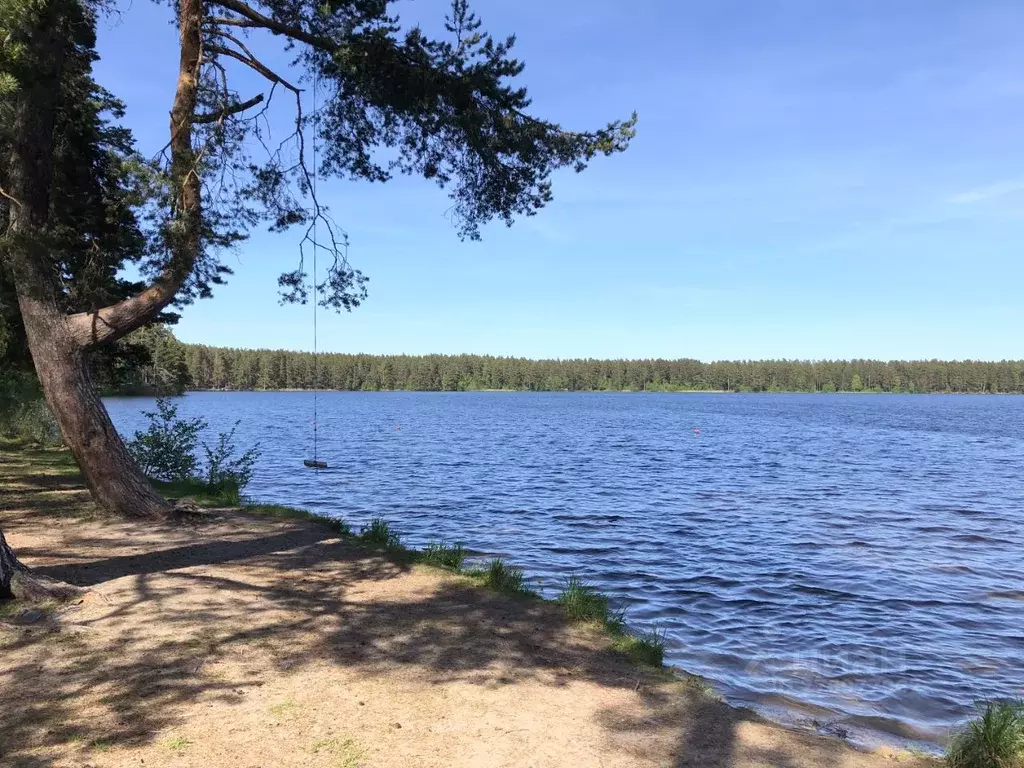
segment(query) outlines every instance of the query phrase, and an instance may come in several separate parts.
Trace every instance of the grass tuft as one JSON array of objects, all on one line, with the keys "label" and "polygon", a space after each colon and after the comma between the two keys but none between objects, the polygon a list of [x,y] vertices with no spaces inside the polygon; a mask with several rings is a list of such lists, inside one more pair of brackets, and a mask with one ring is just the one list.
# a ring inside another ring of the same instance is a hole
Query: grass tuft
[{"label": "grass tuft", "polygon": [[90,749],[99,752],[105,752],[109,751],[113,748],[115,741],[113,737],[101,737],[93,740],[88,745]]},{"label": "grass tuft", "polygon": [[183,752],[192,742],[186,738],[181,736],[168,738],[165,742],[165,745],[170,751],[178,753]]},{"label": "grass tuft", "polygon": [[421,562],[431,565],[460,570],[467,556],[466,550],[462,543],[449,544],[443,541],[439,543],[430,542],[420,556]]},{"label": "grass tuft", "polygon": [[277,717],[281,717],[295,711],[298,707],[297,703],[292,700],[286,700],[278,704],[274,705],[269,708],[270,713]]},{"label": "grass tuft", "polygon": [[665,641],[666,635],[664,631],[659,632],[655,631],[637,636],[626,634],[618,635],[613,642],[613,647],[626,655],[633,663],[659,667],[663,665],[666,645]]},{"label": "grass tuft", "polygon": [[968,722],[964,728],[953,737],[947,753],[947,762],[951,768],[1024,768],[1024,702],[998,702],[988,704],[980,716]]},{"label": "grass tuft", "polygon": [[310,750],[313,754],[326,753],[332,754],[338,761],[339,768],[358,768],[365,751],[352,738],[331,738],[317,741],[311,745]]},{"label": "grass tuft", "polygon": [[485,586],[503,594],[514,596],[537,597],[537,593],[526,585],[526,579],[522,568],[515,566],[508,565],[500,558],[494,558],[485,567],[475,570],[471,575],[482,580]]},{"label": "grass tuft", "polygon": [[561,606],[570,621],[600,623],[612,637],[612,647],[627,656],[633,663],[658,667],[663,666],[666,644],[666,632],[658,631],[636,635],[629,633],[626,628],[624,608],[616,610],[612,608],[610,598],[601,592],[593,585],[576,576],[571,576],[565,582],[555,602]]},{"label": "grass tuft", "polygon": [[720,701],[724,701],[716,692],[713,686],[705,679],[699,675],[685,674],[684,679],[687,686],[703,697]]},{"label": "grass tuft", "polygon": [[555,601],[562,606],[568,618],[574,621],[591,621],[603,623],[613,633],[623,633],[625,628],[625,610],[613,611],[610,604],[610,599],[591,584],[584,581],[577,576],[570,576]]},{"label": "grass tuft", "polygon": [[365,544],[393,551],[401,551],[405,549],[399,534],[391,528],[390,524],[382,518],[377,517],[372,519],[368,525],[361,528],[360,538]]}]

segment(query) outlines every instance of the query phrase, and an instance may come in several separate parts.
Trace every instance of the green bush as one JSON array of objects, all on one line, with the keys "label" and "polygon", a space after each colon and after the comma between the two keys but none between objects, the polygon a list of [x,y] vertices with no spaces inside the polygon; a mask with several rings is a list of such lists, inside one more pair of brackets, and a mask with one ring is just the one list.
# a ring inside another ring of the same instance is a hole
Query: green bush
[{"label": "green bush", "polygon": [[260,455],[259,445],[252,446],[237,456],[234,438],[237,427],[240,422],[236,423],[229,432],[219,434],[217,442],[213,448],[204,443],[204,449],[207,460],[205,475],[205,484],[208,489],[223,496],[229,504],[239,504],[241,500],[241,492],[249,483],[253,474],[254,466]]},{"label": "green bush", "polygon": [[[38,383],[34,378],[23,372],[11,370],[0,372],[0,422],[6,427],[8,417],[23,403],[42,397]],[[2,320],[0,321],[0,334],[3,330]]]},{"label": "green bush", "polygon": [[8,436],[17,438],[46,447],[57,447],[63,444],[60,428],[44,400],[40,398],[20,405],[11,416]]},{"label": "green bush", "polygon": [[240,453],[235,444],[235,434],[239,421],[228,432],[219,434],[217,442],[213,446],[203,443],[206,465],[202,465],[196,454],[201,432],[208,427],[203,418],[179,419],[177,406],[165,398],[157,398],[157,411],[143,413],[149,421],[146,431],[137,431],[127,446],[145,474],[152,479],[163,483],[195,485],[204,494],[216,497],[225,505],[240,504],[242,492],[250,481],[260,453],[258,444]]},{"label": "green bush", "polygon": [[947,753],[947,762],[951,768],[1024,768],[1024,702],[998,702],[988,704],[979,717],[970,721],[952,740]]},{"label": "green bush", "polygon": [[136,431],[133,439],[127,443],[128,449],[146,475],[161,482],[179,482],[195,477],[198,467],[196,452],[200,432],[208,426],[203,418],[182,419],[177,416],[177,407],[164,397],[156,400],[157,411],[143,413],[150,423],[145,431]]},{"label": "green bush", "polygon": [[431,542],[422,553],[421,558],[422,562],[429,564],[458,570],[463,566],[467,553],[461,542],[451,545],[443,541],[439,543]]}]

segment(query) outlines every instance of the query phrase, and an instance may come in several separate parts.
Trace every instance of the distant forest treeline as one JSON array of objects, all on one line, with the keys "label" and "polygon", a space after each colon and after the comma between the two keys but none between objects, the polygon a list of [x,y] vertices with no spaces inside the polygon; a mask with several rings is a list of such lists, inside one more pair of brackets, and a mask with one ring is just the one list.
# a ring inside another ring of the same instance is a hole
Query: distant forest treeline
[{"label": "distant forest treeline", "polygon": [[800,361],[778,360],[704,363],[696,360],[536,360],[475,355],[398,355],[320,354],[314,383],[314,359],[311,353],[276,350],[248,350],[183,344],[189,389],[245,390],[308,389],[316,384],[322,389],[450,391],[477,390],[569,391],[675,391],[696,390],[832,392],[836,391],[998,393],[1024,393],[1024,361],[985,362],[965,361]]}]

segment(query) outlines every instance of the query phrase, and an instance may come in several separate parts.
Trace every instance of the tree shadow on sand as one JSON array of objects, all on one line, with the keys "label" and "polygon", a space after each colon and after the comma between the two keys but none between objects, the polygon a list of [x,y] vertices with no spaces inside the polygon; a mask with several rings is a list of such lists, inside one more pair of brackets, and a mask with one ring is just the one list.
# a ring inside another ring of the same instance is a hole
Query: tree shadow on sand
[{"label": "tree shadow on sand", "polygon": [[[41,618],[16,616],[0,624],[0,654],[9,661],[0,674],[0,751],[0,762],[35,768],[49,763],[44,753],[70,743],[144,744],[180,721],[180,707],[197,701],[237,703],[269,673],[294,674],[310,664],[337,665],[368,679],[403,668],[428,681],[503,687],[531,677],[559,687],[580,679],[642,692],[645,675],[613,652],[601,649],[597,633],[566,625],[555,606],[536,600],[507,598],[484,590],[464,579],[441,579],[419,572],[422,581],[378,599],[373,587],[411,574],[413,568],[359,548],[316,525],[260,521],[233,528],[230,521],[176,532],[180,545],[88,560],[78,557],[35,569],[42,575],[94,589],[84,603]],[[119,527],[90,524],[72,551],[118,551]]]},{"label": "tree shadow on sand", "polygon": [[[738,728],[757,719],[727,707],[699,687],[671,680],[663,671],[637,668],[609,648],[604,636],[592,629],[566,623],[557,606],[538,600],[509,598],[483,590],[463,577],[441,578],[358,547],[320,526],[228,515],[206,526],[173,529],[172,541],[124,541],[125,527],[103,523],[84,524],[72,552],[107,552],[92,559],[74,557],[36,569],[43,575],[94,589],[84,603],[47,616],[0,619],[0,688],[0,763],[29,768],[50,765],[52,755],[74,743],[148,744],[166,729],[182,724],[184,707],[200,703],[239,704],[271,676],[297,674],[309,667],[344,670],[351,679],[376,679],[399,670],[431,685],[457,683],[495,688],[530,680],[557,689],[582,681],[630,694],[628,707],[601,711],[597,720],[609,743],[647,764],[687,766],[796,766],[841,764],[797,759],[786,751],[786,742],[738,745]],[[130,543],[142,551],[115,555]]]}]

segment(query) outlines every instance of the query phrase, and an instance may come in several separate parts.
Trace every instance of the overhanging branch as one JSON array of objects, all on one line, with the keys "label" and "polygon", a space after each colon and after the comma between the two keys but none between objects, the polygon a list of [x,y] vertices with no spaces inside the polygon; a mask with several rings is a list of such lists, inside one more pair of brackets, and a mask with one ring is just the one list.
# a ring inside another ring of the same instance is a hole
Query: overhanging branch
[{"label": "overhanging branch", "polygon": [[202,124],[216,123],[230,116],[244,111],[263,102],[264,98],[264,94],[259,94],[246,101],[231,105],[212,113],[195,115],[195,122]]},{"label": "overhanging branch", "polygon": [[252,20],[224,17],[212,17],[203,22],[205,26],[231,26],[243,28],[256,28],[261,26]]},{"label": "overhanging branch", "polygon": [[118,303],[96,311],[82,312],[68,316],[67,321],[72,336],[80,347],[87,349],[103,343],[115,341],[149,322],[156,314],[171,303],[181,285],[182,280],[176,280],[170,273],[165,273],[148,287],[133,296]]},{"label": "overhanging branch", "polygon": [[238,14],[258,27],[266,29],[275,34],[282,35],[308,44],[322,50],[333,51],[339,47],[337,43],[330,38],[312,34],[298,27],[285,24],[263,14],[239,0],[211,0],[212,4],[218,5]]},{"label": "overhanging branch", "polygon": [[209,44],[204,48],[207,52],[219,54],[233,58],[249,67],[274,83],[278,83],[297,94],[302,93],[300,89],[289,82],[254,57],[245,55],[245,54],[226,47],[214,44]]}]

